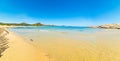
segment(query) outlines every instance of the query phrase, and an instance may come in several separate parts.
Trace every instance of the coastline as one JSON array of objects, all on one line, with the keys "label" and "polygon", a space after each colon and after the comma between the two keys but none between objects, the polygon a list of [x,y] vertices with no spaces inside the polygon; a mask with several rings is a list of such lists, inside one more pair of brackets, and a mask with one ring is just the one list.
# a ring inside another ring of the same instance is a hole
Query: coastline
[{"label": "coastline", "polygon": [[54,58],[54,61],[59,61],[57,60],[62,61],[101,61],[99,60],[104,61],[119,61],[120,54],[119,50],[120,52],[119,42],[120,44],[119,39],[120,41],[119,35],[120,37],[120,31],[116,29],[104,29],[96,32],[90,33],[85,32],[75,33],[73,30],[73,33],[69,32],[65,33],[63,32],[59,32],[47,31],[49,32],[44,31],[40,31],[37,29],[33,31],[27,31],[31,29],[25,30],[20,30],[22,31],[21,33],[17,28],[16,31],[19,31],[18,33],[20,32],[22,36],[25,37],[30,40],[31,39],[35,40],[31,42],[33,44],[41,49],[42,49],[49,54],[50,58]]},{"label": "coastline", "polygon": [[9,48],[4,51],[3,54],[3,55],[0,59],[0,61],[49,61],[49,58],[45,55],[48,55],[42,51],[34,46],[29,44],[30,43],[28,43],[24,41],[26,40],[21,37],[10,31],[8,31],[9,33],[10,34],[6,35],[6,38],[10,39],[8,41],[9,43],[8,44]]},{"label": "coastline", "polygon": [[108,29],[120,29],[120,24],[106,24],[102,25],[96,26],[91,26],[91,28],[95,28]]},{"label": "coastline", "polygon": [[[120,54],[119,39],[120,41],[119,35],[120,37],[120,31],[116,29],[112,30],[114,29],[108,30],[110,29],[104,29],[103,31],[99,31],[92,33],[80,32],[82,33],[75,33],[73,30],[73,33],[69,32],[67,33],[61,32],[57,32],[47,31],[49,32],[43,31],[39,31],[38,29],[33,31],[29,31],[29,32],[23,29],[24,31],[23,33],[19,34],[16,31],[16,33],[9,31],[9,33],[6,37],[10,39],[8,40],[10,48],[7,49],[3,54],[4,54],[0,59],[2,61],[59,61],[84,61],[82,60],[89,61],[100,61],[98,60],[107,61],[119,61]],[[18,28],[17,31],[19,30]],[[24,34],[26,35],[21,35]],[[48,53],[43,53],[46,52]],[[30,30],[29,28],[28,30]],[[43,50],[45,51],[42,51]]]}]

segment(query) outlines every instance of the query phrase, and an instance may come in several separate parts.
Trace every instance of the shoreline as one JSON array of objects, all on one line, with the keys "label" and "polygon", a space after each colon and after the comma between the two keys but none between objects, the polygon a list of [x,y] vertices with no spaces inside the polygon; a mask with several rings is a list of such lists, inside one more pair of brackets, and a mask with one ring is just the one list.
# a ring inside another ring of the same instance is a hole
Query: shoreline
[{"label": "shoreline", "polygon": [[[8,39],[10,48],[9,48],[5,51],[3,57],[2,55],[2,59],[0,58],[1,61],[19,61],[17,60],[24,61],[59,61],[84,61],[82,60],[91,61],[98,61],[96,60],[110,61],[108,60],[115,61],[115,60],[119,61],[120,59],[118,59],[120,56],[119,39],[120,41],[119,35],[120,37],[120,31],[112,30],[106,30],[93,33],[70,33],[52,32],[42,32],[37,30],[34,32],[30,32],[26,31],[21,34],[16,33],[13,31],[14,32],[8,31],[10,32],[7,36],[7,38],[11,39],[9,41]],[[21,35],[24,34],[26,35]],[[62,50],[64,51],[61,51]],[[31,59],[28,59],[29,58]]]},{"label": "shoreline", "polygon": [[120,40],[119,35],[120,35],[120,31],[112,30],[108,30],[100,31],[93,33],[69,33],[53,32],[43,32],[36,30],[37,31],[32,32],[34,31],[27,32],[29,31],[26,32],[26,31],[20,34],[24,37],[25,37],[30,40],[30,38],[36,41],[30,42],[33,44],[37,46],[41,49],[42,49],[50,55],[50,58],[54,58],[54,61],[82,61],[86,60],[84,61],[100,61],[98,60],[105,61],[119,61],[120,59],[118,59],[120,55],[119,40]]},{"label": "shoreline", "polygon": [[3,56],[1,58],[0,56],[0,61],[49,61],[50,60],[47,55],[47,54],[42,51],[34,46],[24,41],[26,40],[21,37],[15,34],[14,32],[8,31],[9,33],[10,34],[6,35],[6,38],[10,39],[7,41],[9,42],[8,45],[10,47],[3,52]]}]

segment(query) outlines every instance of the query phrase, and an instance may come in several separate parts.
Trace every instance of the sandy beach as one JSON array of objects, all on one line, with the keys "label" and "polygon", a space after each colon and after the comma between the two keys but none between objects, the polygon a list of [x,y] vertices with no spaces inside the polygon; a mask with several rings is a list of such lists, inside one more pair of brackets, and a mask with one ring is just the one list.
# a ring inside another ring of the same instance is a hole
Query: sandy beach
[{"label": "sandy beach", "polygon": [[13,33],[9,31],[9,34],[5,36],[9,39],[8,41],[9,43],[8,44],[9,48],[4,51],[3,54],[3,55],[0,59],[0,61],[49,61],[49,58],[48,58],[46,53],[45,53],[39,49],[35,47],[34,46],[29,44],[30,43],[25,42],[25,39],[24,39]]},{"label": "sandy beach", "polygon": [[120,0],[0,0],[0,61],[120,61]]},{"label": "sandy beach", "polygon": [[31,31],[22,30],[23,33],[25,32],[25,34],[21,34],[19,34],[23,37],[29,40],[29,39],[33,39],[34,41],[29,43],[34,45],[40,49],[44,50],[45,53],[46,51],[49,55],[51,59],[52,58],[55,59],[50,61],[119,61],[120,59],[120,46],[119,42],[120,38],[119,39],[120,33],[120,31],[119,30],[115,30],[111,29],[113,30],[106,29],[106,30],[99,31],[91,33],[79,32],[81,33],[73,32],[62,32],[42,31],[37,30]]},{"label": "sandy beach", "polygon": [[[21,33],[21,31],[25,33],[26,34],[20,34],[16,32],[12,32],[5,28],[11,28],[11,25],[10,27],[8,26],[6,27],[4,26],[0,28],[3,30],[0,30],[0,35],[5,37],[0,37],[0,40],[2,39],[3,40],[2,42],[0,41],[0,52],[2,52],[2,54],[0,58],[0,61],[120,61],[120,40],[119,35],[120,37],[120,31],[116,29],[105,29],[101,31],[99,31],[92,33],[88,33],[80,32],[82,33],[72,32],[56,32],[44,30],[34,30],[36,29],[30,31],[24,30],[20,30]],[[2,46],[3,45],[5,46]]]},{"label": "sandy beach", "polygon": [[118,30],[111,30],[107,29],[107,30],[95,32],[93,33],[86,33],[68,32],[58,32],[44,31],[34,30],[29,31],[23,30],[21,31],[26,33],[25,34],[21,34],[14,32],[9,31],[9,35],[8,33],[6,36],[9,40],[8,39],[9,44],[8,42],[9,49],[8,47],[3,53],[3,55],[0,59],[0,61],[119,61],[120,59],[120,41],[119,35],[120,37],[120,31]]}]

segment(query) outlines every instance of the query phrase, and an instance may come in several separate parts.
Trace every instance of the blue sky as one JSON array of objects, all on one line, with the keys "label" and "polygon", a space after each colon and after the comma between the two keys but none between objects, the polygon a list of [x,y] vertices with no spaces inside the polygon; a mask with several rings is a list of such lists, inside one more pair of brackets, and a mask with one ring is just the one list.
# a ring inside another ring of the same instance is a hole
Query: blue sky
[{"label": "blue sky", "polygon": [[46,24],[62,25],[75,26],[84,26],[97,25],[109,23],[120,23],[120,0],[0,0],[0,22],[5,22],[10,23],[14,22],[15,23],[23,22],[32,23],[40,22]]}]

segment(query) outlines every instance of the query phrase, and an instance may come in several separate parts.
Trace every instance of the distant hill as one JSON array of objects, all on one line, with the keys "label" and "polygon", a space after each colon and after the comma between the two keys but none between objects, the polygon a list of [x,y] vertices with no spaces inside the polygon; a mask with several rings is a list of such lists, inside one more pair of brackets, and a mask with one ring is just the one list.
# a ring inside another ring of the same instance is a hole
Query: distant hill
[{"label": "distant hill", "polygon": [[45,26],[45,24],[39,23],[31,24],[23,22],[21,23],[4,23],[0,22],[0,25],[11,26]]}]

